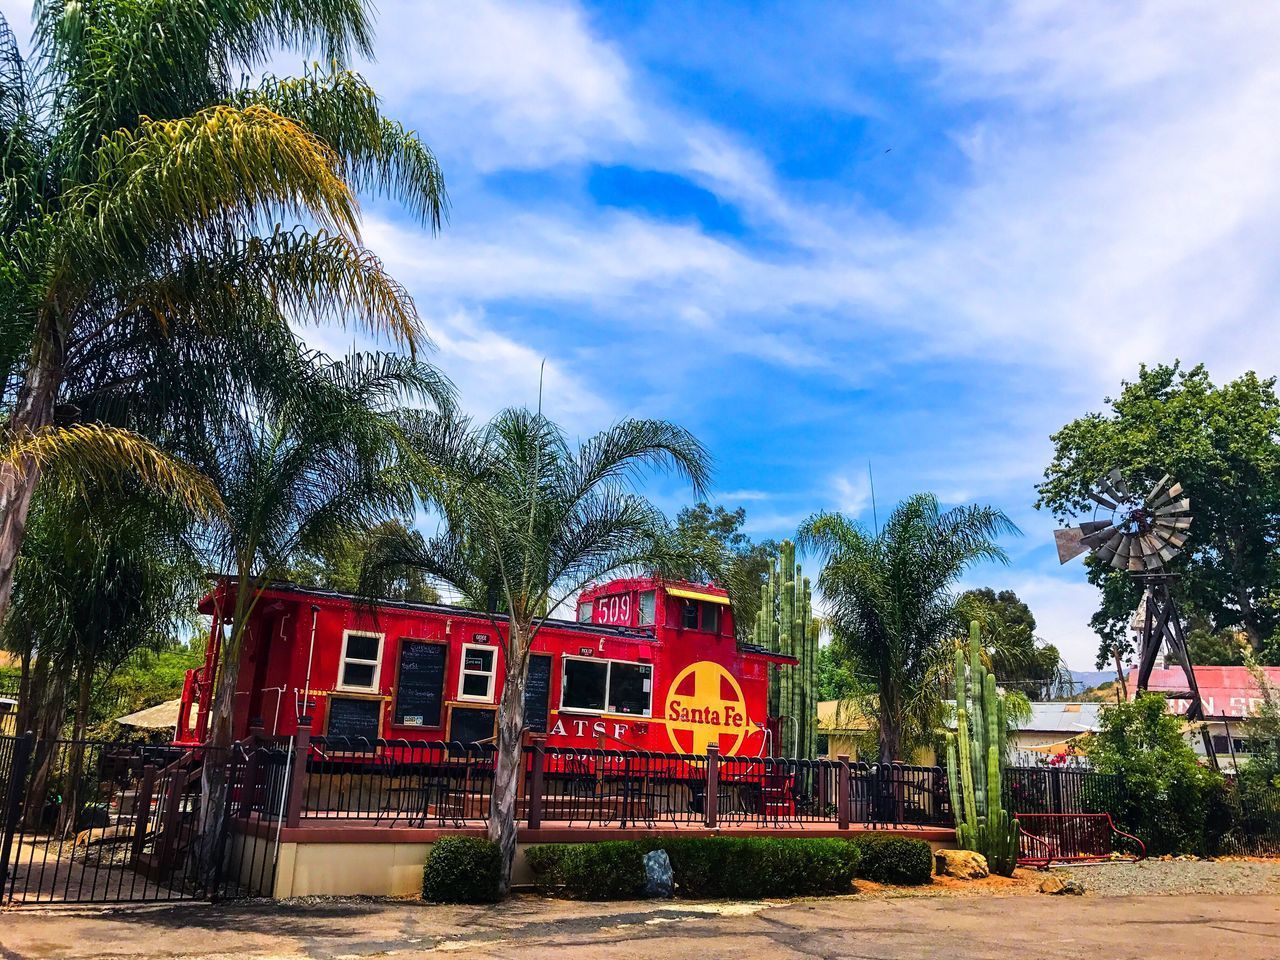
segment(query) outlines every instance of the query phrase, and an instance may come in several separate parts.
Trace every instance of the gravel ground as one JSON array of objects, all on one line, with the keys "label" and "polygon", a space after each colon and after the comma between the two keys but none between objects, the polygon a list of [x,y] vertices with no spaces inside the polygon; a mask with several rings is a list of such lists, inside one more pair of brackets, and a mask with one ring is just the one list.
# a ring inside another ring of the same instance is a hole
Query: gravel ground
[{"label": "gravel ground", "polygon": [[1084,883],[1087,894],[1106,896],[1146,895],[1209,894],[1241,895],[1248,894],[1280,894],[1280,860],[1262,861],[1174,861],[1150,860],[1137,863],[1110,863],[1067,868],[1055,868],[1054,872],[1073,877]]}]

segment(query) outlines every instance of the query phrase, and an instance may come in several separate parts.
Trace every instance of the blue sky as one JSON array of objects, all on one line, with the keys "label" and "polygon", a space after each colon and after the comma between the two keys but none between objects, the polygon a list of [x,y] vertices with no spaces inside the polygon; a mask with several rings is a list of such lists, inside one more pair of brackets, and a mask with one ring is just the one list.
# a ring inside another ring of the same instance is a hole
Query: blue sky
[{"label": "blue sky", "polygon": [[[812,510],[837,509],[871,522],[867,467],[871,463],[881,516],[903,495],[931,489],[947,503],[984,502],[1003,507],[1026,533],[1008,542],[1011,565],[974,571],[968,582],[1016,589],[1074,668],[1091,668],[1096,642],[1086,624],[1096,600],[1078,565],[1058,568],[1048,517],[1033,510],[1034,485],[1050,456],[1049,433],[1102,402],[1142,361],[1204,360],[1219,380],[1252,368],[1275,373],[1276,240],[1280,238],[1280,132],[1272,119],[1280,94],[1280,8],[1272,3],[1082,2],[895,4],[873,3],[616,3],[382,0],[375,63],[364,66],[392,113],[416,128],[440,156],[451,189],[452,218],[435,239],[380,202],[366,204],[366,239],[413,292],[438,348],[436,358],[477,414],[536,400],[539,362],[547,360],[545,408],[581,436],[623,415],[671,417],[692,429],[717,455],[717,500],[746,507],[753,534],[785,537]],[[677,484],[657,481],[652,490],[672,512],[688,499]],[[316,338],[341,350],[341,335]]]}]

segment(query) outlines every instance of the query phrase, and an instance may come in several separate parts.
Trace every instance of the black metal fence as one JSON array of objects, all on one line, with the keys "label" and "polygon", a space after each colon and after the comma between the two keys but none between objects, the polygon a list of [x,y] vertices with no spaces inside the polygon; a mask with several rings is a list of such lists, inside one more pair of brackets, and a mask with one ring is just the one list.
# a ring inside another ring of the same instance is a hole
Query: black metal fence
[{"label": "black metal fence", "polygon": [[[228,751],[193,750],[88,740],[37,741],[29,735],[0,738],[0,825],[0,901],[18,904],[135,902],[271,895],[274,875],[274,851],[265,844],[248,841],[243,825],[251,818],[271,818],[285,781],[278,773],[289,753],[275,746],[238,744]],[[211,765],[220,768],[229,800],[221,817],[206,818],[201,792],[201,776]]]},{"label": "black metal fence", "polygon": [[1005,770],[1004,789],[1004,806],[1015,814],[1114,813],[1119,809],[1123,783],[1118,775],[1100,773],[1089,769],[1048,767],[1010,767]]},{"label": "black metal fence", "polygon": [[1216,852],[1236,855],[1265,856],[1280,855],[1280,784],[1260,782],[1260,777],[1244,774],[1227,777],[1220,802],[1211,807],[1210,816],[1219,822],[1213,838]]}]

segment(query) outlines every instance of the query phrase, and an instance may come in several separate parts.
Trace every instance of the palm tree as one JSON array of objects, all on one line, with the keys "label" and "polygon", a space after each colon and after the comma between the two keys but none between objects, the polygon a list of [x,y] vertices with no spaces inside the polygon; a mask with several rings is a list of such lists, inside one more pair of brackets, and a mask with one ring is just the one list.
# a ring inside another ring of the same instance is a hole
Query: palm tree
[{"label": "palm tree", "polygon": [[499,708],[494,787],[490,800],[489,834],[501,847],[504,858],[503,889],[508,888],[516,844],[515,809],[524,727],[524,695],[531,644],[550,613],[590,582],[624,569],[670,569],[667,519],[632,486],[644,468],[672,469],[689,480],[700,494],[705,488],[710,472],[708,452],[689,433],[667,421],[626,419],[574,448],[559,427],[540,414],[512,408],[481,427],[461,419],[420,418],[410,437],[423,463],[422,497],[441,514],[440,532],[429,538],[415,532],[386,538],[370,552],[364,581],[376,585],[384,574],[414,567],[455,588],[469,604],[489,614],[504,656],[504,680]]},{"label": "palm tree", "polygon": [[[149,347],[149,356],[164,358],[168,338],[210,341],[210,332],[234,327],[236,334],[208,362],[222,362],[253,328],[348,321],[413,348],[423,340],[412,300],[360,243],[355,191],[365,189],[395,196],[434,230],[446,206],[436,160],[415,136],[381,115],[372,89],[344,66],[350,51],[371,52],[367,0],[221,0],[209,4],[180,0],[70,0],[38,4],[31,58],[23,59],[6,22],[0,17],[0,360],[8,436],[20,443],[81,416],[66,394],[69,371],[112,370],[114,357]],[[37,458],[0,462],[0,617],[8,606],[14,570],[41,467]],[[294,79],[267,78],[254,86],[239,78],[254,76],[280,50],[306,51],[319,47],[328,66]],[[314,230],[276,225],[300,219],[315,224]]]},{"label": "palm tree", "polygon": [[[269,582],[286,576],[299,558],[321,548],[363,543],[385,521],[410,514],[414,503],[411,471],[405,466],[402,421],[411,416],[402,404],[424,400],[445,408],[452,403],[451,387],[433,368],[414,360],[393,354],[356,354],[337,362],[313,354],[311,376],[300,382],[292,395],[272,405],[274,398],[249,396],[238,400],[239,411],[222,419],[193,459],[213,481],[221,495],[225,511],[207,528],[205,549],[212,562],[235,577],[229,595],[230,609],[220,613],[231,629],[223,647],[210,723],[209,746],[225,749],[232,744],[232,713],[243,639],[254,608]],[[212,870],[225,798],[224,766],[207,762],[202,771],[205,863]]]},{"label": "palm tree", "polygon": [[941,680],[954,647],[956,598],[950,590],[964,571],[979,561],[1008,559],[995,538],[1018,530],[1002,511],[974,504],[942,512],[936,497],[928,493],[911,496],[896,507],[881,531],[871,533],[837,513],[815,515],[805,522],[798,533],[798,544],[822,555],[825,563],[818,581],[838,652],[875,683],[877,693],[871,709],[877,720],[880,761],[886,763],[902,758],[904,749],[926,741],[941,720]]}]

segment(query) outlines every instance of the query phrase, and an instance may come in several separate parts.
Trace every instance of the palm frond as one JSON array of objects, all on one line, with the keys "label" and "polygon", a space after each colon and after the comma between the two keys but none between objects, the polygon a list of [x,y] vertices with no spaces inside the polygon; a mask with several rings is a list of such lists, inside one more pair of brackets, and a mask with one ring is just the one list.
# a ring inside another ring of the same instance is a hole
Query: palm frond
[{"label": "palm frond", "polygon": [[100,484],[134,478],[179,503],[198,516],[211,517],[223,509],[220,496],[207,477],[187,464],[173,458],[144,438],[130,431],[98,424],[77,424],[69,427],[48,427],[36,432],[10,438],[3,460],[7,468],[23,473],[35,467],[65,488],[95,482]]}]

